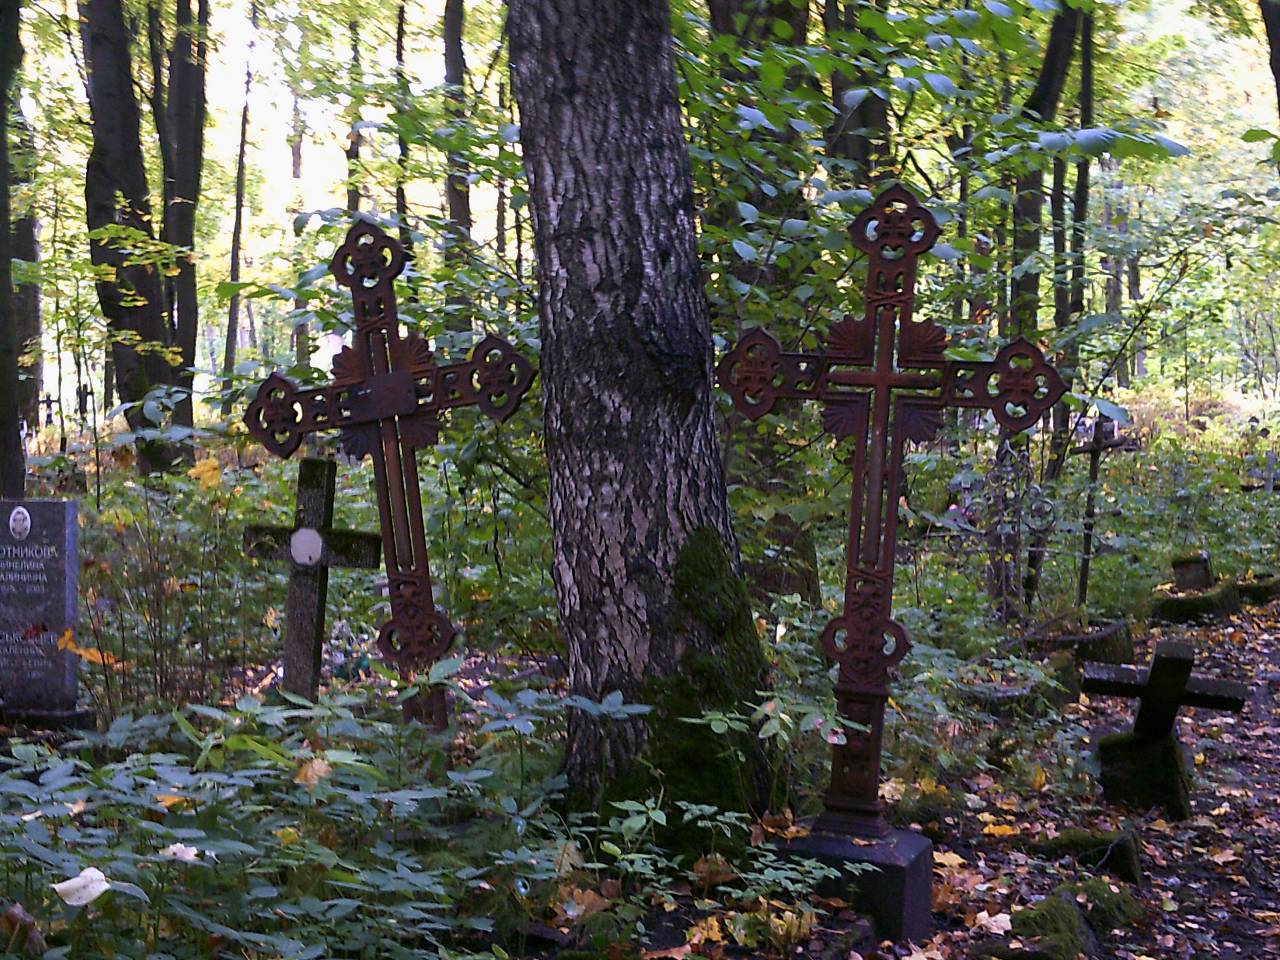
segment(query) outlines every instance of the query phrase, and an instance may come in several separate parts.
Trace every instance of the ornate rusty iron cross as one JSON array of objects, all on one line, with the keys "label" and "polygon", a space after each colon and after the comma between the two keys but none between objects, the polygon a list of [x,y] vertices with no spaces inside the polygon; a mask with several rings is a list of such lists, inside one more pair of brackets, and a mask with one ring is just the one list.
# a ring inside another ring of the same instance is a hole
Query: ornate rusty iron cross
[{"label": "ornate rusty iron cross", "polygon": [[[378,634],[379,651],[404,673],[439,659],[450,646],[456,630],[434,603],[415,452],[438,441],[442,411],[473,404],[500,422],[515,411],[534,378],[533,366],[504,339],[488,335],[474,346],[468,361],[439,366],[426,340],[416,333],[400,333],[394,285],[406,262],[402,246],[373,224],[362,221],[353,226],[329,265],[336,280],[351,291],[355,326],[352,345],[344,346],[334,359],[331,385],[303,390],[277,372],[264,380],[244,416],[250,431],[277,456],[290,457],[307,433],[340,428],[342,449],[354,457],[372,456],[392,614]],[[407,706],[408,713],[428,716],[439,726],[445,722],[443,692],[436,690],[428,702]]]},{"label": "ornate rusty iron cross", "polygon": [[753,421],[767,415],[781,399],[821,401],[824,428],[838,440],[851,440],[852,496],[849,514],[846,580],[842,612],[827,625],[820,639],[825,653],[839,665],[835,694],[840,715],[864,727],[866,732],[847,731],[846,742],[834,748],[832,777],[818,829],[878,837],[888,832],[878,797],[884,712],[891,672],[911,647],[905,629],[891,617],[897,517],[906,443],[932,440],[941,424],[944,406],[988,409],[1003,427],[1016,432],[1033,425],[1065,392],[1064,383],[1036,346],[1022,338],[1003,346],[993,361],[965,363],[945,359],[948,335],[937,323],[912,317],[918,258],[933,246],[940,231],[931,213],[905,188],[895,185],[882,193],[850,226],[854,244],[869,255],[864,315],[847,315],[828,332],[825,349],[816,353],[789,352],[760,327],[748,331],[718,365],[718,378],[740,412]]}]

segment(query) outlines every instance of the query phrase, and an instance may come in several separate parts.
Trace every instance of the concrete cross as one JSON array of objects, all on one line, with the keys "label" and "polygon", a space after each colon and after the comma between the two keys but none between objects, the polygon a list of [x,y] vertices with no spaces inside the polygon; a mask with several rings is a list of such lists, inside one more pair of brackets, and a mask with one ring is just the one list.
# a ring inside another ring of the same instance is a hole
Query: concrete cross
[{"label": "concrete cross", "polygon": [[1239,682],[1215,679],[1193,674],[1194,651],[1190,645],[1162,640],[1156,647],[1149,669],[1093,663],[1085,664],[1081,690],[1090,694],[1138,699],[1140,704],[1133,733],[1152,739],[1164,738],[1172,732],[1177,711],[1184,706],[1238,713],[1242,711],[1249,695],[1249,687]]},{"label": "concrete cross", "polygon": [[299,464],[294,527],[251,525],[244,531],[244,544],[247,555],[260,559],[287,562],[291,565],[285,609],[284,690],[313,701],[316,697],[319,684],[329,569],[336,567],[376,569],[381,565],[381,536],[376,534],[332,528],[337,465],[331,460],[305,457]]}]

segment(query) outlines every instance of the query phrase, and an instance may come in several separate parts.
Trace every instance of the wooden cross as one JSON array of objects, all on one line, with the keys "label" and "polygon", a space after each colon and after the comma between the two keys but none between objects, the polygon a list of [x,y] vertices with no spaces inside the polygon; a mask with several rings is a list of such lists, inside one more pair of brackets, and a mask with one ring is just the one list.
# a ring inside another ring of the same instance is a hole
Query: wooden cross
[{"label": "wooden cross", "polygon": [[1215,679],[1193,674],[1194,652],[1191,646],[1171,641],[1162,641],[1157,644],[1150,668],[1143,670],[1134,667],[1092,663],[1085,664],[1081,690],[1091,694],[1138,699],[1140,704],[1133,733],[1152,739],[1162,738],[1172,733],[1177,711],[1184,706],[1238,713],[1242,711],[1249,695],[1249,686],[1238,682]]},{"label": "wooden cross", "polygon": [[1094,543],[1093,534],[1096,516],[1096,494],[1102,457],[1107,451],[1129,447],[1129,439],[1117,437],[1115,433],[1115,421],[1100,414],[1094,423],[1091,442],[1071,449],[1072,455],[1089,454],[1089,480],[1087,489],[1082,540],[1082,556],[1078,582],[1077,603],[1083,610],[1086,606],[1089,580]]},{"label": "wooden cross", "polygon": [[284,690],[314,701],[317,695],[320,674],[329,568],[337,567],[376,569],[380,566],[382,541],[378,534],[332,529],[337,465],[330,459],[303,458],[299,465],[294,527],[249,525],[244,532],[245,553],[255,558],[287,562],[291,565],[285,609]]},{"label": "wooden cross", "polygon": [[[276,372],[261,384],[244,417],[250,430],[276,456],[290,457],[307,433],[339,428],[343,450],[356,458],[372,457],[392,617],[379,629],[379,651],[405,675],[440,658],[449,648],[457,631],[434,603],[415,451],[438,441],[443,411],[473,405],[500,422],[512,415],[535,377],[532,365],[504,339],[489,335],[476,344],[466,362],[438,365],[428,342],[416,332],[400,333],[393,282],[405,265],[405,252],[399,243],[367,220],[354,224],[329,266],[338,283],[351,290],[355,328],[352,342],[335,356],[331,385],[304,390]],[[429,719],[439,729],[447,723],[443,689],[406,703],[406,714]]]},{"label": "wooden cross", "polygon": [[949,336],[938,323],[912,317],[917,259],[935,243],[940,231],[931,213],[905,188],[895,185],[882,193],[850,226],[854,245],[869,255],[863,316],[847,315],[830,328],[824,349],[815,353],[787,352],[761,328],[750,330],[718,364],[718,378],[740,412],[753,421],[769,413],[779,399],[815,400],[823,403],[823,425],[838,441],[851,440],[852,488],[843,610],[827,625],[820,639],[825,653],[839,665],[835,694],[841,717],[857,724],[834,749],[832,778],[816,828],[829,832],[881,837],[889,831],[878,796],[884,712],[890,673],[911,647],[904,628],[891,617],[898,508],[906,443],[932,440],[941,424],[945,406],[988,409],[1002,426],[1014,432],[1032,426],[1065,392],[1065,385],[1034,344],[1020,338],[1001,348],[991,362],[953,362],[944,358]]}]

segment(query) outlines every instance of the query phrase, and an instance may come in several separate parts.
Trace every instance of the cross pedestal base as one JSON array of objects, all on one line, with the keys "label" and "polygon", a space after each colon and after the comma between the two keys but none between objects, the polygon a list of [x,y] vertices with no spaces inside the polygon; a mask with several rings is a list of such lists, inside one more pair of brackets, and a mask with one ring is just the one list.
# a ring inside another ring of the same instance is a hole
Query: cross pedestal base
[{"label": "cross pedestal base", "polygon": [[1106,801],[1111,804],[1127,806],[1139,810],[1161,807],[1172,821],[1189,819],[1192,813],[1189,797],[1189,777],[1181,747],[1174,733],[1154,738],[1130,732],[1106,735],[1098,741],[1098,757],[1100,765],[1100,779]]},{"label": "cross pedestal base", "polygon": [[922,942],[928,940],[933,931],[931,914],[932,844],[928,838],[914,832],[892,829],[877,839],[869,840],[823,828],[831,822],[819,817],[809,835],[781,844],[779,850],[788,855],[816,860],[837,868],[850,864],[864,864],[877,868],[851,879],[846,873],[821,892],[833,896],[845,896],[850,886],[855,892],[855,907],[871,915],[878,936],[898,942],[907,941]]}]

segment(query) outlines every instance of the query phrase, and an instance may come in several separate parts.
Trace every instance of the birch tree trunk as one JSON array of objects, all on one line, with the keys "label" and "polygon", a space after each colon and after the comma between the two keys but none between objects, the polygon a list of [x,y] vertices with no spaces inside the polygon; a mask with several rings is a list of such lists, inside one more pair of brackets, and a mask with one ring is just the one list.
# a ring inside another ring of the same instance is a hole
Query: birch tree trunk
[{"label": "birch tree trunk", "polygon": [[508,32],[537,257],[553,570],[573,692],[597,701],[613,690],[656,706],[650,719],[601,720],[579,710],[571,717],[565,769],[579,799],[599,799],[601,787],[635,771],[640,753],[663,772],[668,795],[692,800],[719,789],[712,802],[741,807],[754,793],[750,764],[722,763],[712,745],[673,718],[749,698],[764,682],[764,662],[738,565],[713,414],[712,352],[707,305],[695,241],[696,211],[675,86],[667,0],[509,0]]}]

